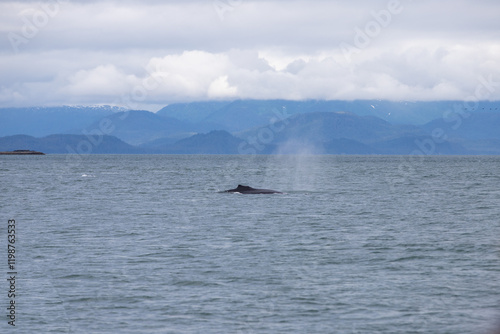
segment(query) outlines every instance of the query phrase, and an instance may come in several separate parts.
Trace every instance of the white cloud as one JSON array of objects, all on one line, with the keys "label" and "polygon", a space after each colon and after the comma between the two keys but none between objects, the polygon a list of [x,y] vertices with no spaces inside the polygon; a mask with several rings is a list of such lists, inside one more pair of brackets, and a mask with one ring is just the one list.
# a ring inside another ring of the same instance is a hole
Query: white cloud
[{"label": "white cloud", "polygon": [[156,94],[159,93],[172,99],[207,99],[209,87],[219,80],[219,85],[222,77],[226,77],[225,73],[230,69],[231,65],[227,55],[223,54],[218,54],[195,50],[196,51],[187,51],[180,54],[174,54],[166,56],[162,58],[152,58],[146,67],[149,73],[159,79],[159,85]]},{"label": "white cloud", "polygon": [[[227,2],[230,7],[221,18],[211,1],[192,0],[188,1],[66,1],[4,1],[0,3],[0,61],[0,106],[67,103],[126,103],[132,99],[142,106],[167,104],[171,102],[218,98],[359,99],[368,98],[421,100],[442,99],[463,99],[473,94],[481,78],[491,77],[492,83],[500,82],[500,43],[497,38],[500,25],[497,15],[500,5],[497,1],[447,0],[440,1],[380,0],[335,1],[319,0],[272,1],[249,0]],[[500,100],[500,87],[493,85],[487,98]],[[14,33],[25,40],[14,47],[9,39]]]},{"label": "white cloud", "polygon": [[0,103],[5,104],[7,105],[12,104],[22,103],[23,98],[21,93],[20,93],[14,88],[12,88],[0,87]]},{"label": "white cloud", "polygon": [[138,81],[135,76],[126,74],[117,69],[114,65],[109,64],[107,65],[102,65],[90,70],[81,70],[77,72],[69,78],[69,85],[60,90],[62,94],[65,94],[81,96],[92,96],[97,97],[102,96],[106,97],[115,95],[115,96],[131,88],[133,84]]},{"label": "white cloud", "polygon": [[207,95],[210,98],[218,99],[223,98],[233,98],[237,97],[237,87],[230,86],[228,82],[228,76],[221,76],[213,81],[208,88]]}]

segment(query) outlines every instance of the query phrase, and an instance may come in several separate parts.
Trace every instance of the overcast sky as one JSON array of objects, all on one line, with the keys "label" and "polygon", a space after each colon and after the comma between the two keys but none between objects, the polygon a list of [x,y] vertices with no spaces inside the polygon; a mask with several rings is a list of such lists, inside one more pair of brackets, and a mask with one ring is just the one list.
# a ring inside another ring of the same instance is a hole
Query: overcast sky
[{"label": "overcast sky", "polygon": [[73,105],[106,104],[154,110],[173,102],[216,99],[254,98],[259,99],[380,99],[401,100],[478,99],[500,100],[500,2],[496,0],[353,0],[349,1],[305,0],[161,0],[92,1],[50,0],[33,2],[1,0],[0,8],[0,107],[45,105]]}]

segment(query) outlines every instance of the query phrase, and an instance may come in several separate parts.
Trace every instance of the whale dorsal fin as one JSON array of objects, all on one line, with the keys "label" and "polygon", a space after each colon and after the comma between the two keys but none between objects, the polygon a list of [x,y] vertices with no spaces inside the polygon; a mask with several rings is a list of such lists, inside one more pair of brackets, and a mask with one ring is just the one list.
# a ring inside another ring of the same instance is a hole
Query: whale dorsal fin
[{"label": "whale dorsal fin", "polygon": [[254,189],[248,186],[242,185],[241,185],[239,184],[236,189],[239,190],[247,190]]}]

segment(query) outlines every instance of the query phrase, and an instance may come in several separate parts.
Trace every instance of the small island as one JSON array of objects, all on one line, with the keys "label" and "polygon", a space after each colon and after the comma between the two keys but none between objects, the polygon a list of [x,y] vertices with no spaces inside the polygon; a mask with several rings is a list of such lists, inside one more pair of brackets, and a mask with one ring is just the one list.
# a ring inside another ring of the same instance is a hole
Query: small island
[{"label": "small island", "polygon": [[0,152],[0,155],[44,155],[46,154],[41,152],[30,150],[16,150],[12,151],[8,151]]}]

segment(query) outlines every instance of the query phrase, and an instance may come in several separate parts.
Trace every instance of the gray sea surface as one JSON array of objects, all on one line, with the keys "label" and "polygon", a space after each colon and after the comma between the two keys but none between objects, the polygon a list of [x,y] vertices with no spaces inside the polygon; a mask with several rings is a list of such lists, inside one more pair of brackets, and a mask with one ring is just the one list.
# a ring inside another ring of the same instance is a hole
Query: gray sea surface
[{"label": "gray sea surface", "polygon": [[[0,280],[0,333],[480,333],[491,333],[500,316],[500,156],[449,156],[415,157],[381,156],[255,156],[152,155],[97,155],[81,156],[51,155],[43,156],[0,156]],[[7,224],[9,219],[16,220],[16,327],[8,324]],[[241,184],[278,190],[284,194],[258,195],[219,193]]]}]

